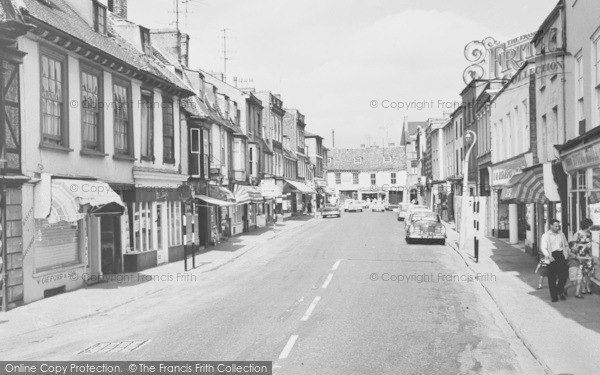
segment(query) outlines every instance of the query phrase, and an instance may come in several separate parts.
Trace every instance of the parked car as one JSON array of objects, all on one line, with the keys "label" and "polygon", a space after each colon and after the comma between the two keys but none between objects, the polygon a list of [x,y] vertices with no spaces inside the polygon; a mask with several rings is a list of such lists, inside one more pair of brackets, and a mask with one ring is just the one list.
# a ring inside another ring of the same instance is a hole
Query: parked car
[{"label": "parked car", "polygon": [[406,230],[405,238],[407,243],[410,244],[418,240],[427,241],[434,241],[441,244],[445,244],[446,235],[446,231],[437,213],[430,211],[418,211],[411,214],[407,220],[408,226]]},{"label": "parked car", "polygon": [[412,214],[418,212],[433,212],[426,207],[427,206],[419,205],[411,205],[408,210],[406,214],[405,225],[405,229],[407,229],[410,223],[410,219]]},{"label": "parked car", "polygon": [[397,211],[401,203],[386,203],[386,210],[391,211]]},{"label": "parked car", "polygon": [[322,217],[326,217],[331,216],[341,217],[341,212],[340,208],[336,205],[332,205],[328,204],[323,207],[322,213]]},{"label": "parked car", "polygon": [[362,212],[363,210],[363,204],[361,201],[357,200],[352,200],[349,204],[346,210],[346,211],[350,212],[354,211],[358,211]]},{"label": "parked car", "polygon": [[399,221],[403,221],[407,217],[409,209],[411,205],[410,203],[400,203],[398,206],[397,216],[397,220]]},{"label": "parked car", "polygon": [[348,212],[348,208],[350,204],[354,200],[350,199],[346,199],[343,204],[343,208],[344,212]]},{"label": "parked car", "polygon": [[377,201],[373,203],[371,208],[372,212],[385,212],[385,205],[381,202],[377,202]]}]

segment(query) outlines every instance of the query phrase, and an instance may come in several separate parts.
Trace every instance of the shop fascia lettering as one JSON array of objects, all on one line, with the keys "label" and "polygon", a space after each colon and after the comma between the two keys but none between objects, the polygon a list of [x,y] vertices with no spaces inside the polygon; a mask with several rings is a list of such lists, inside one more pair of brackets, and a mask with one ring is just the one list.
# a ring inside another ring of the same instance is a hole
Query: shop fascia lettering
[{"label": "shop fascia lettering", "polygon": [[595,143],[597,144],[592,145],[568,155],[563,157],[563,163],[565,171],[569,173],[576,169],[580,169],[596,164],[600,164],[600,143]]}]

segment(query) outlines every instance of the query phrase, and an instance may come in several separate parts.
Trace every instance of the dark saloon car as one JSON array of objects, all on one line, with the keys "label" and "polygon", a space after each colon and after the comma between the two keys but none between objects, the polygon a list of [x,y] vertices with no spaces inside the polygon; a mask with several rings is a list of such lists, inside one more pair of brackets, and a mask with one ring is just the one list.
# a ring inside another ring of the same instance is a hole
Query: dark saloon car
[{"label": "dark saloon car", "polygon": [[446,232],[444,225],[442,223],[438,214],[430,211],[418,211],[412,213],[407,220],[406,237],[406,242],[410,244],[416,241],[430,241],[445,244]]}]

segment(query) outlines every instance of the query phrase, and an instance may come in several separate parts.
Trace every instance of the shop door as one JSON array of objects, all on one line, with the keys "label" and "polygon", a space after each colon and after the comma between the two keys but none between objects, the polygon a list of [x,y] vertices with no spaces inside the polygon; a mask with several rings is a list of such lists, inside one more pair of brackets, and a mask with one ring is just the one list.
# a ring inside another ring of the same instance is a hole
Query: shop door
[{"label": "shop door", "polygon": [[519,204],[517,205],[518,211],[518,240],[523,242],[526,238],[526,233],[528,224],[527,221],[527,208],[525,204]]},{"label": "shop door", "polygon": [[122,263],[121,240],[120,236],[121,232],[120,223],[120,216],[104,216],[100,218],[101,238],[101,268],[102,274],[114,274],[122,272]]}]

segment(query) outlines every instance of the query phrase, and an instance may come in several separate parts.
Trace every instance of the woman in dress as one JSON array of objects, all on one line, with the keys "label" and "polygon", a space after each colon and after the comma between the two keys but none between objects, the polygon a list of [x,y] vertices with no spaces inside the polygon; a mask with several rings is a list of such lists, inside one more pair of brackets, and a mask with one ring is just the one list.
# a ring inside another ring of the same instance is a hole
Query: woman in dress
[{"label": "woman in dress", "polygon": [[579,256],[583,278],[582,283],[582,294],[591,294],[590,281],[590,277],[593,275],[594,271],[593,263],[591,255],[591,249],[592,241],[590,228],[593,226],[592,220],[588,218],[584,218],[580,224],[580,230],[575,233],[574,239],[577,243]]}]

